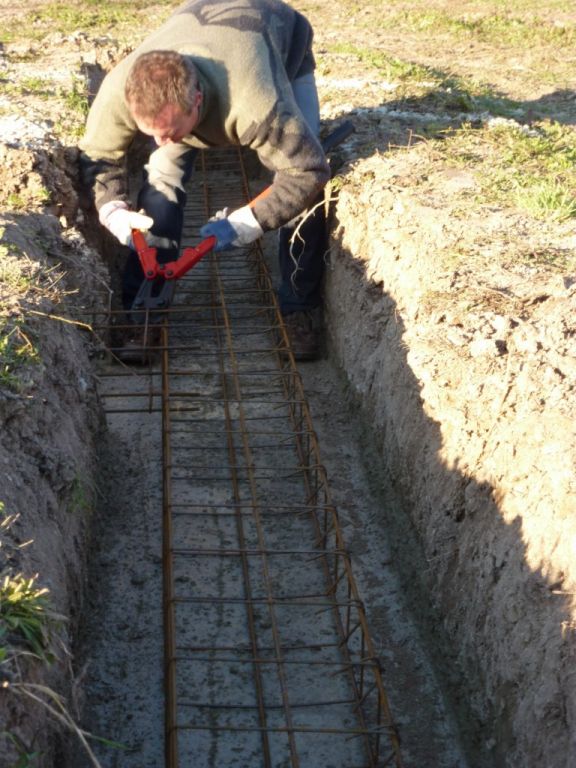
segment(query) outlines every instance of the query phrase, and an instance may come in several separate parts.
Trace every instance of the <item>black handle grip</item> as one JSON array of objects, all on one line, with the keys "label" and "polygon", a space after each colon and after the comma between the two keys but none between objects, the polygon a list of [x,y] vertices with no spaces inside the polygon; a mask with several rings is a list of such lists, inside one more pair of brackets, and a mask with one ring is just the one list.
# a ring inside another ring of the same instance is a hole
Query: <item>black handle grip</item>
[{"label": "black handle grip", "polygon": [[350,121],[345,121],[331,132],[322,140],[321,145],[325,153],[331,152],[330,151],[341,143],[350,135],[354,132],[354,124]]}]

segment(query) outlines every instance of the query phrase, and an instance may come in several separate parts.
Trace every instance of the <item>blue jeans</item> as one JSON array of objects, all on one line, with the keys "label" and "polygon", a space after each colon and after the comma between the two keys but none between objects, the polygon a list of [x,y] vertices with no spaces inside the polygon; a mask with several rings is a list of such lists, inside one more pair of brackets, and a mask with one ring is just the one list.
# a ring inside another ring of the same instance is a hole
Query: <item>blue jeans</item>
[{"label": "blue jeans", "polygon": [[[287,314],[317,307],[321,302],[321,286],[324,269],[324,255],[327,248],[325,213],[323,204],[324,196],[322,192],[309,208],[317,208],[299,228],[298,235],[291,244],[291,239],[294,233],[295,227],[284,227],[279,230],[278,243],[278,253],[280,273],[280,284],[278,288],[278,297],[282,314]],[[296,102],[307,124],[318,137],[320,127],[320,117],[319,104],[314,75],[310,74],[294,80],[292,87]]]},{"label": "blue jeans", "polygon": [[[137,209],[142,209],[155,221],[150,233],[173,241],[173,248],[157,248],[157,257],[160,264],[175,260],[179,256],[184,210],[186,199],[185,186],[192,172],[197,150],[184,144],[167,144],[153,151],[146,166],[144,183],[138,194]],[[290,241],[295,228],[285,227],[279,230],[279,263],[281,280],[278,292],[280,307],[283,314],[318,306],[320,302],[320,288],[324,265],[323,257],[326,247],[324,206],[320,205],[300,228],[297,240],[291,246]],[[319,105],[314,76],[312,73],[295,80],[292,85],[295,100],[309,126],[318,136],[320,124]],[[130,308],[144,278],[137,254],[132,251],[127,259],[123,277],[123,307]],[[322,194],[314,204],[324,199]]]},{"label": "blue jeans", "polygon": [[[152,234],[173,241],[172,247],[157,248],[157,259],[159,263],[166,263],[178,258],[183,225],[183,214],[186,201],[185,186],[190,178],[197,153],[196,149],[183,144],[167,144],[153,151],[145,168],[144,182],[138,194],[137,210],[143,209],[154,220],[154,224],[150,230]],[[125,309],[130,309],[144,278],[139,259],[135,251],[131,251],[126,261],[122,283],[122,302]]]}]

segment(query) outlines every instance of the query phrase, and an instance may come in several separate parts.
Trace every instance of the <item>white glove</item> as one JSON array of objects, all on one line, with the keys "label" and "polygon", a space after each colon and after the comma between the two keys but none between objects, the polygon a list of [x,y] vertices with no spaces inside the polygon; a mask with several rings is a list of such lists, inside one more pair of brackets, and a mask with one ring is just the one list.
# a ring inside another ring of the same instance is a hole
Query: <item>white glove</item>
[{"label": "white glove", "polygon": [[229,214],[227,208],[216,213],[200,231],[202,237],[215,236],[217,241],[214,250],[218,251],[227,250],[232,247],[239,247],[248,245],[260,237],[263,233],[261,226],[255,218],[249,206],[245,206]]},{"label": "white glove", "polygon": [[154,220],[150,217],[144,214],[129,210],[127,202],[122,201],[109,201],[100,208],[99,215],[100,223],[107,229],[124,245],[131,246],[132,238],[132,230],[137,229],[143,231],[147,231],[152,227]]},{"label": "white glove", "polygon": [[251,243],[262,236],[263,232],[262,228],[254,216],[251,207],[247,205],[234,211],[227,215],[227,219],[233,227],[237,234],[233,244],[235,247],[247,245]]}]

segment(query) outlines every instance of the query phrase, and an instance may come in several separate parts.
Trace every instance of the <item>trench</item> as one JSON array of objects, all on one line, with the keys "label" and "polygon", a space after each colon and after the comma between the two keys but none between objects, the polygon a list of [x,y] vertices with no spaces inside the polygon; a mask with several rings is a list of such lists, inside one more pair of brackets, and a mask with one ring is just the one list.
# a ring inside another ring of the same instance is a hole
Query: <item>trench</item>
[{"label": "trench", "polygon": [[[348,395],[345,375],[326,357],[297,367],[283,348],[287,342],[270,309],[262,311],[262,299],[273,263],[274,239],[268,236],[258,259],[264,274],[254,291],[254,258],[206,259],[182,280],[159,342],[155,361],[142,369],[127,368],[108,356],[97,372],[109,426],[101,451],[100,487],[103,499],[97,525],[81,650],[84,673],[84,728],[98,738],[93,747],[102,768],[305,766],[316,768],[393,765],[450,767],[476,765],[463,718],[456,718],[435,647],[442,644],[439,627],[432,640],[430,611],[403,580],[398,556],[419,560],[418,545],[408,532],[399,533],[389,521],[402,519],[402,502],[382,470],[369,431]],[[246,193],[240,172],[214,163],[194,188],[215,209]],[[201,200],[190,194],[185,237],[192,243],[205,216]],[[77,751],[67,763],[78,768],[90,763]],[[214,296],[214,283],[227,301]]]}]

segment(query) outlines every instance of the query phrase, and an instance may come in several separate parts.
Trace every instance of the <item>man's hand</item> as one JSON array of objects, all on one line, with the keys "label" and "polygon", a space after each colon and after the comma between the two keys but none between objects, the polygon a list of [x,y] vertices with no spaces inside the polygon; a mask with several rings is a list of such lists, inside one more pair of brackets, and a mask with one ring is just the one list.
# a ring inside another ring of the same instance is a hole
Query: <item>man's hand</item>
[{"label": "man's hand", "polygon": [[132,230],[137,229],[143,231],[147,231],[152,227],[154,220],[150,217],[144,214],[129,210],[127,202],[122,201],[110,201],[101,207],[99,213],[99,219],[101,224],[107,229],[124,245],[132,246]]},{"label": "man's hand", "polygon": [[253,214],[250,206],[245,206],[228,214],[228,209],[219,212],[205,225],[200,229],[200,235],[205,238],[212,236],[216,237],[215,251],[221,251],[236,247],[246,246],[261,236],[263,231]]}]

